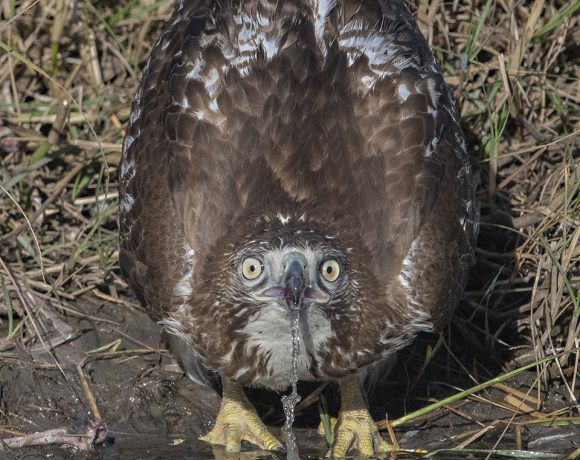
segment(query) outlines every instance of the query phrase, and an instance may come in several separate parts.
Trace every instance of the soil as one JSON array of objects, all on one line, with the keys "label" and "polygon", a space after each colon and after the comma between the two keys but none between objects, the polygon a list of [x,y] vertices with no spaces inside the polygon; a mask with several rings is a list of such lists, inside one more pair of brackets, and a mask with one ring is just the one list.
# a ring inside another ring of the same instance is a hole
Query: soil
[{"label": "soil", "polygon": [[[81,363],[99,411],[109,430],[107,443],[82,456],[93,459],[158,458],[226,458],[220,448],[213,449],[196,438],[209,430],[219,407],[219,395],[216,389],[195,384],[185,377],[163,346],[161,330],[140,309],[98,301],[89,296],[81,300],[83,317],[66,315],[66,324],[51,323],[46,318],[57,317],[47,309],[44,324],[62,330],[67,329],[69,339],[48,353],[40,346],[26,347],[18,342],[3,342],[0,354],[0,429],[3,437],[25,432],[37,432],[90,420],[94,415],[90,409],[77,372],[77,364]],[[416,356],[424,352],[426,341],[422,338],[414,348],[402,354],[388,380],[378,385],[368,400],[375,419],[384,419],[386,413],[392,421],[410,410],[426,405],[426,398],[441,398],[473,385],[460,371],[444,364],[449,356],[433,361],[417,382]],[[509,420],[512,412],[490,404],[501,399],[500,391],[494,390],[485,394],[485,399],[464,401],[455,406],[462,416],[441,409],[426,420],[397,428],[395,432],[401,448],[433,451],[456,447],[467,438],[453,438],[458,435],[499,420]],[[579,426],[551,427],[530,424],[522,427],[523,448],[541,452],[566,454],[580,447]],[[324,438],[317,434],[319,404],[315,403],[298,416],[295,426],[302,459],[323,457],[327,448]],[[283,415],[279,393],[251,390],[250,397],[274,434],[279,436]],[[515,449],[514,424],[532,417],[522,415],[514,418],[503,434],[505,424],[501,423],[470,445],[468,449]],[[60,447],[27,448],[15,450],[0,449],[0,458],[77,458],[79,451]],[[567,406],[562,390],[554,385],[550,395],[544,395],[544,412]],[[323,391],[333,414],[339,407],[335,387],[331,384]],[[248,446],[248,452],[234,458],[284,458],[253,450]],[[516,388],[524,384],[532,385],[536,376],[530,373],[508,384]],[[310,385],[299,388],[303,398],[317,387]],[[410,454],[397,454],[396,459],[419,458]],[[451,458],[451,453],[442,453],[435,458]],[[487,458],[474,452],[470,458]],[[6,330],[0,330],[0,337],[6,337]],[[465,453],[453,458],[469,458]],[[54,333],[47,335],[55,340]]]}]

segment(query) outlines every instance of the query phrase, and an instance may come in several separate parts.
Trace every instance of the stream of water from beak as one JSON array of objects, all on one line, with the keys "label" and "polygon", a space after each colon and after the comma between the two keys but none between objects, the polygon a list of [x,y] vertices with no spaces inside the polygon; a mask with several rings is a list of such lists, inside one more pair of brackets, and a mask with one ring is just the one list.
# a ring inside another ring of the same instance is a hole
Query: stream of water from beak
[{"label": "stream of water from beak", "polygon": [[283,430],[286,440],[287,460],[299,460],[299,452],[296,443],[296,438],[293,432],[292,427],[295,417],[295,408],[301,399],[297,391],[298,375],[298,359],[300,351],[299,318],[299,309],[290,309],[290,323],[292,346],[292,354],[291,358],[292,368],[289,377],[291,385],[291,393],[282,397],[282,403],[286,419]]}]

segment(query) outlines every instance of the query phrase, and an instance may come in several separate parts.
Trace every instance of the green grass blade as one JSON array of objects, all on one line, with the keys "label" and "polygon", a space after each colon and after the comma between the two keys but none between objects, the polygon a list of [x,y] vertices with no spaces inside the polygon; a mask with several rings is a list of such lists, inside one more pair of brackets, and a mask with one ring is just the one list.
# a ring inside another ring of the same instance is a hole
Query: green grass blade
[{"label": "green grass blade", "polygon": [[520,374],[525,371],[541,364],[547,363],[564,355],[575,352],[580,350],[580,346],[554,355],[552,355],[525,365],[494,378],[437,402],[413,412],[391,422],[391,426],[395,427],[409,422],[416,418],[427,414],[444,406],[469,396],[482,390]]},{"label": "green grass blade", "polygon": [[534,34],[533,39],[538,39],[542,37],[561,25],[567,18],[575,13],[580,7],[580,0],[576,0],[569,3],[561,7],[553,18],[545,25],[541,28]]},{"label": "green grass blade", "polygon": [[447,458],[451,455],[456,458],[465,458],[468,454],[477,455],[479,456],[472,458],[483,458],[484,454],[488,458],[491,456],[502,456],[512,458],[538,459],[545,458],[560,458],[559,454],[540,452],[516,450],[496,450],[474,449],[441,449],[439,450],[433,451],[423,456],[423,458],[434,458],[440,456],[443,458]]},{"label": "green grass blade", "polygon": [[494,0],[487,0],[480,17],[478,21],[474,32],[470,35],[467,47],[465,53],[470,61],[477,53],[477,51],[474,51],[476,43],[480,35],[486,20],[489,14],[490,8]]}]

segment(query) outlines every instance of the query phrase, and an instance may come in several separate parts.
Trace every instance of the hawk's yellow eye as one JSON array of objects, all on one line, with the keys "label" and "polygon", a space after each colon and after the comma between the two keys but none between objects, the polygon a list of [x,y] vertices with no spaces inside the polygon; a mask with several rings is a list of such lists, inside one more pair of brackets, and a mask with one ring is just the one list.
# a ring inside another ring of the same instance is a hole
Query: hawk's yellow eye
[{"label": "hawk's yellow eye", "polygon": [[340,272],[340,266],[338,262],[334,259],[329,259],[321,264],[320,269],[321,274],[325,280],[329,282],[333,282],[337,280],[339,276]]},{"label": "hawk's yellow eye", "polygon": [[242,263],[242,273],[244,277],[248,280],[254,280],[258,278],[262,273],[263,269],[263,265],[261,261],[256,258],[252,257],[247,257]]}]

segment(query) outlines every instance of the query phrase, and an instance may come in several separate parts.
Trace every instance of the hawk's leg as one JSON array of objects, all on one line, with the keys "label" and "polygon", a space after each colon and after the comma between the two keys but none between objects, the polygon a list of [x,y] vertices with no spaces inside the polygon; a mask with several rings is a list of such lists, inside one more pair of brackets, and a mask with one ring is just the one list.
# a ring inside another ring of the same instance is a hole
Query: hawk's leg
[{"label": "hawk's leg", "polygon": [[265,450],[283,450],[284,448],[281,442],[272,435],[260,419],[255,409],[244,394],[243,387],[237,382],[224,378],[222,379],[223,389],[222,401],[215,425],[211,431],[199,439],[213,444],[224,445],[227,452],[239,452],[241,447],[241,441],[245,440]]},{"label": "hawk's leg", "polygon": [[369,457],[379,453],[394,451],[395,449],[382,438],[375,423],[369,413],[361,387],[355,374],[344,378],[340,381],[341,403],[341,408],[338,419],[334,428],[334,439],[327,457],[345,457],[351,447],[357,449],[362,456]]}]

